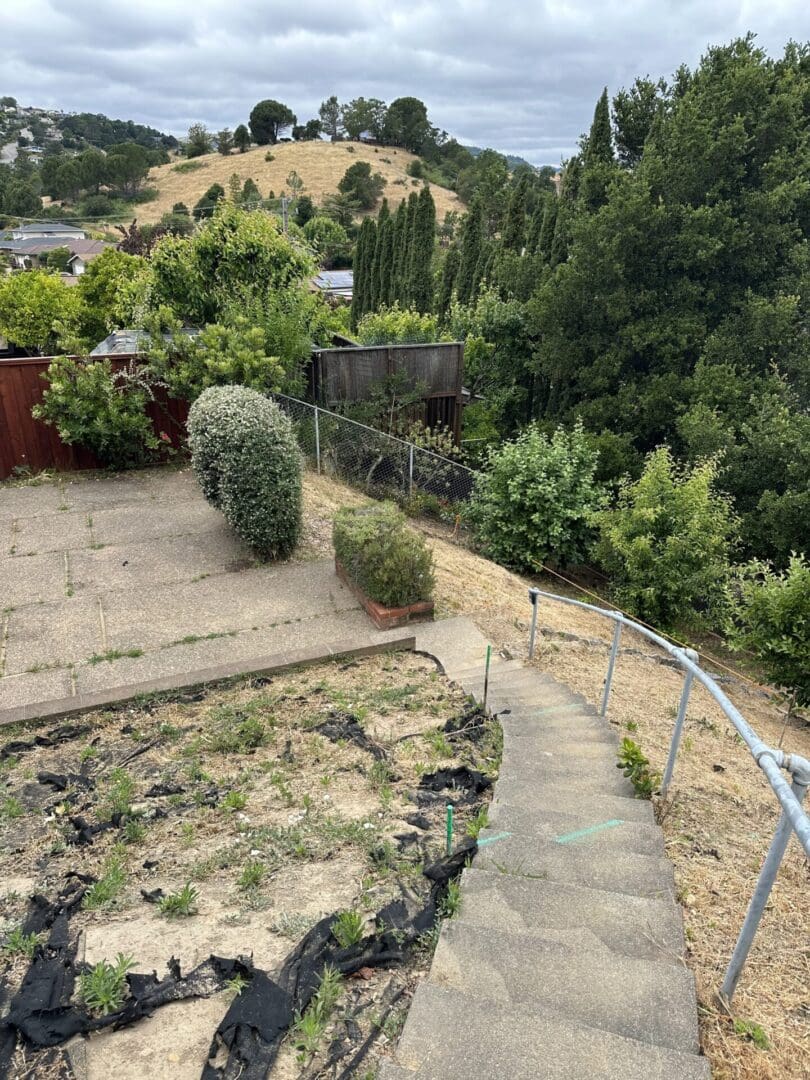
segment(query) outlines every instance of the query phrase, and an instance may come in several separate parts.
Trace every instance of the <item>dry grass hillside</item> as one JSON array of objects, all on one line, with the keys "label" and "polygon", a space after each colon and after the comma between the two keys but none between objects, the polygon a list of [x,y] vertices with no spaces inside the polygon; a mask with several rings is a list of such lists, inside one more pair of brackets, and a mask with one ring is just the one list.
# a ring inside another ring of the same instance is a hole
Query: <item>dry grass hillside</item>
[{"label": "dry grass hillside", "polygon": [[[304,184],[304,191],[317,205],[327,195],[335,193],[347,167],[358,161],[368,161],[374,172],[380,172],[387,181],[384,193],[393,207],[423,182],[411,179],[406,172],[408,164],[417,158],[401,148],[375,147],[353,142],[319,142],[282,143],[272,147],[257,147],[243,154],[222,155],[215,153],[191,159],[200,166],[191,171],[183,171],[185,159],[151,169],[146,186],[157,188],[159,195],[154,201],[138,206],[138,219],[144,223],[155,222],[177,202],[184,202],[190,209],[213,183],[220,183],[227,192],[230,178],[235,172],[243,183],[250,177],[256,184],[264,198],[272,191],[279,197],[287,186],[286,179],[292,171],[297,172]],[[464,205],[455,193],[437,185],[430,185],[440,222],[449,210],[464,210]],[[268,149],[273,154],[273,161],[264,160]]]}]

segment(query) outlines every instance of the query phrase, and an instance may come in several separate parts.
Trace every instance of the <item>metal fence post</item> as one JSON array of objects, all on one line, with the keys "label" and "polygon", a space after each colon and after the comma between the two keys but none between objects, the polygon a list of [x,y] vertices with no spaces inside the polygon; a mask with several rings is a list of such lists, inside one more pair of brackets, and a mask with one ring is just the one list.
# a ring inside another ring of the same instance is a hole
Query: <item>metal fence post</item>
[{"label": "metal fence post", "polygon": [[[694,677],[692,671],[686,670],[685,677],[679,707],[661,787],[661,797],[666,797],[667,791],[673,775],[678,750],[686,715],[687,706]],[[697,662],[697,655],[692,649],[686,649],[685,654],[691,659]]]},{"label": "metal fence post", "polygon": [[409,447],[409,499],[413,494],[413,484],[414,462],[414,445],[412,442]]},{"label": "metal fence post", "polygon": [[320,446],[319,415],[319,409],[315,405],[314,411],[315,450],[317,471],[320,475],[321,469]]},{"label": "metal fence post", "polygon": [[622,627],[622,623],[616,618],[608,666],[606,676],[600,712],[603,717],[606,716],[613,675],[620,642]]},{"label": "metal fence post", "polygon": [[[792,825],[786,814],[782,812],[766,857],[737,942],[724,978],[720,993],[725,1001],[730,1003],[744,966],[792,832]],[[791,789],[801,805],[810,782],[810,776],[795,775]]]},{"label": "metal fence post", "polygon": [[528,592],[529,598],[533,608],[532,613],[528,654],[528,659],[532,661],[534,654],[537,622],[539,594],[540,590],[536,588],[530,588]]}]

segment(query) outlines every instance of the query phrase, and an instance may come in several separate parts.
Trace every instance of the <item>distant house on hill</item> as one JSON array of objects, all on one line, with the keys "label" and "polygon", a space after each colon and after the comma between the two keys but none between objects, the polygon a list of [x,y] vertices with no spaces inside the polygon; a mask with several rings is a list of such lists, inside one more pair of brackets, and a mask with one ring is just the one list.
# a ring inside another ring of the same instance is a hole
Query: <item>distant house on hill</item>
[{"label": "distant house on hill", "polygon": [[11,228],[6,235],[13,240],[46,239],[56,238],[66,240],[87,240],[87,235],[85,230],[75,226],[58,222],[38,222]]},{"label": "distant house on hill", "polygon": [[85,272],[89,264],[100,255],[103,251],[93,251],[89,251],[73,254],[67,262],[69,273],[75,277],[79,276]]},{"label": "distant house on hill", "polygon": [[87,260],[100,254],[106,249],[116,245],[101,241],[86,239],[84,234],[79,230],[79,238],[56,235],[41,237],[31,236],[24,239],[0,239],[0,251],[8,256],[13,269],[22,270],[35,269],[44,265],[48,254],[55,249],[67,248],[72,256],[80,255],[84,258],[86,267]]}]

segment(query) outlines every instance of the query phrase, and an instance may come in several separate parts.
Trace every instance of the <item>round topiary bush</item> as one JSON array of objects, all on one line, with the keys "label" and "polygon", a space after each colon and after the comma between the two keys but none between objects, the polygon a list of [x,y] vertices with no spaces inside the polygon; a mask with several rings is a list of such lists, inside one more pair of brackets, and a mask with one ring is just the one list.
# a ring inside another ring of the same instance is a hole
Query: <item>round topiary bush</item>
[{"label": "round topiary bush", "polygon": [[289,418],[274,403],[253,390],[238,386],[225,386],[206,389],[194,403],[189,414],[188,426],[192,463],[206,498],[221,511],[235,532],[263,558],[282,558],[293,550],[299,538],[301,522],[301,476],[300,455]]},{"label": "round topiary bush", "polygon": [[432,552],[427,547],[423,536],[407,526],[404,514],[390,502],[357,508],[344,508],[337,513],[333,526],[333,544],[336,556],[349,576],[369,598],[387,607],[401,607],[431,599],[434,585]]}]

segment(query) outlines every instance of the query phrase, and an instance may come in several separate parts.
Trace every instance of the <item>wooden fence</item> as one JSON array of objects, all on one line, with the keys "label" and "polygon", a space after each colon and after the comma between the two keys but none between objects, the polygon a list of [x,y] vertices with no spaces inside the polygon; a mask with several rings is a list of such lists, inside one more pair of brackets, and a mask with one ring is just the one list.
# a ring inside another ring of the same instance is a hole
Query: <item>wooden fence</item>
[{"label": "wooden fence", "polygon": [[[43,377],[53,358],[34,357],[0,360],[0,480],[11,476],[15,469],[25,469],[35,473],[45,469],[74,470],[97,468],[99,463],[88,450],[78,446],[68,446],[62,442],[55,428],[32,418],[31,409],[42,400],[48,382]],[[186,402],[173,400],[158,392],[147,410],[152,420],[156,434],[167,433],[175,447],[184,441],[188,406]],[[113,370],[119,370],[138,357],[119,355],[112,359]]]}]

